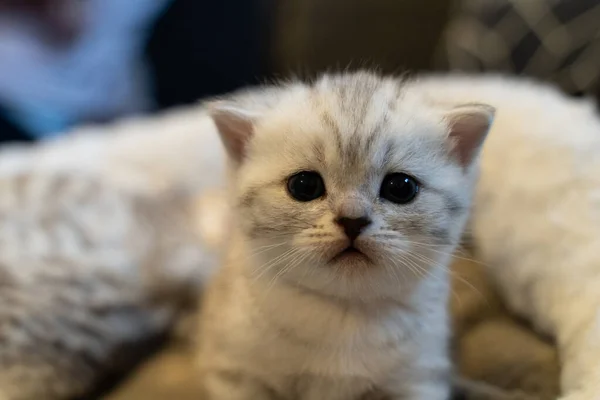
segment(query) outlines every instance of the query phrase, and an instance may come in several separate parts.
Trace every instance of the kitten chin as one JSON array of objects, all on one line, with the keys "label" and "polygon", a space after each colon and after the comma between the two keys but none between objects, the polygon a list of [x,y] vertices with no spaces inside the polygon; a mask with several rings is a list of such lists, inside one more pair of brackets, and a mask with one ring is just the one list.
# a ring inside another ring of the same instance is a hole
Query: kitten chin
[{"label": "kitten chin", "polygon": [[492,119],[493,108],[478,104],[456,105],[446,108],[429,102],[416,83],[366,73],[326,75],[312,84],[294,83],[216,101],[208,107],[230,160],[233,219],[223,266],[208,290],[203,306],[200,353],[202,380],[208,398],[286,398],[338,400],[357,399],[375,389],[391,399],[447,399],[450,388],[449,378],[447,297],[449,289],[448,262],[464,228],[476,179],[478,155]]}]

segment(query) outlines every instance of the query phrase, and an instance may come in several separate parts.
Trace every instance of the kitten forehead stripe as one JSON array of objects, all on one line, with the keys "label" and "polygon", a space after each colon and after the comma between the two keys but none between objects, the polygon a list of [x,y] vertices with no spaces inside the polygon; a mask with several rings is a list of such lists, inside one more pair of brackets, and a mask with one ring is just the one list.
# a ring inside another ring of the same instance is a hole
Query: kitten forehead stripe
[{"label": "kitten forehead stripe", "polygon": [[321,111],[321,118],[325,125],[330,131],[333,135],[334,141],[335,141],[337,150],[340,155],[343,151],[343,147],[344,149],[342,135],[340,128],[329,113],[326,111]]}]

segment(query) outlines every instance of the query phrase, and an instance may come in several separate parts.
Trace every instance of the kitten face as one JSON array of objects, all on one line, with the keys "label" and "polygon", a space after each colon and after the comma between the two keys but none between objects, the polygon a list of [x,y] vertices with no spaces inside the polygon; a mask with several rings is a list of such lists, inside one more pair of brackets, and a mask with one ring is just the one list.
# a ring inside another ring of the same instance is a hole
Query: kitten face
[{"label": "kitten face", "polygon": [[[237,167],[235,188],[239,222],[254,255],[257,276],[279,279],[304,288],[342,297],[355,296],[363,297],[382,296],[410,285],[430,273],[430,269],[444,264],[458,240],[466,218],[474,177],[469,161],[464,163],[456,150],[461,146],[449,139],[449,125],[441,112],[424,103],[413,89],[394,80],[361,74],[324,78],[312,86],[298,86],[288,89],[276,105],[253,119],[251,136],[243,147],[243,154]],[[217,125],[224,130],[217,117]]]}]

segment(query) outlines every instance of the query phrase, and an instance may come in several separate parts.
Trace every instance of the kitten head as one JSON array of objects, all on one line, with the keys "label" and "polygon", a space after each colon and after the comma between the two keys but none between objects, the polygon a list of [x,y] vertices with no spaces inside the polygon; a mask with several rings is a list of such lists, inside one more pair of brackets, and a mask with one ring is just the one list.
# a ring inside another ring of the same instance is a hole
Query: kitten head
[{"label": "kitten head", "polygon": [[493,117],[493,109],[489,106],[473,104],[447,108],[434,105],[420,93],[418,82],[406,82],[365,73],[323,76],[313,84],[292,84],[236,99],[219,101],[211,105],[211,114],[221,136],[233,167],[233,193],[237,215],[236,223],[251,251],[253,274],[329,295],[358,298],[388,296],[411,287],[435,271],[443,271],[460,237],[466,218],[476,178],[476,159]]}]

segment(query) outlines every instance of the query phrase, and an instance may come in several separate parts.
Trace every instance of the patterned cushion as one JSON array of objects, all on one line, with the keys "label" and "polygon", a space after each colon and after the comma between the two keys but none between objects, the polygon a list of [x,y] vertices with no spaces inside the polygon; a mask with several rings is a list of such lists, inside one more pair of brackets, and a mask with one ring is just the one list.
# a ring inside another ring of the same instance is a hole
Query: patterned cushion
[{"label": "patterned cushion", "polygon": [[575,94],[600,94],[600,0],[462,0],[448,27],[444,39],[444,57],[450,69],[472,71],[501,71],[523,74],[553,81],[569,92]]}]

